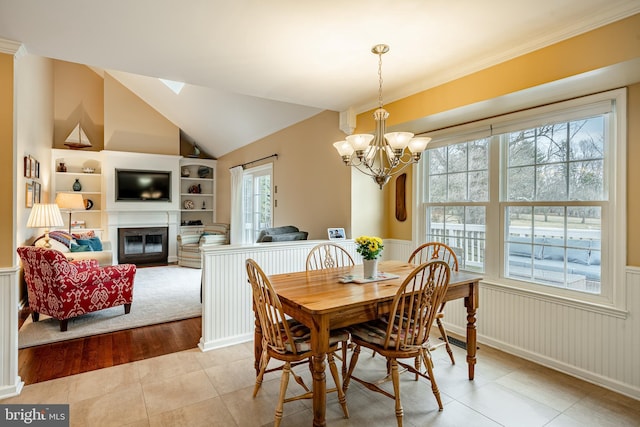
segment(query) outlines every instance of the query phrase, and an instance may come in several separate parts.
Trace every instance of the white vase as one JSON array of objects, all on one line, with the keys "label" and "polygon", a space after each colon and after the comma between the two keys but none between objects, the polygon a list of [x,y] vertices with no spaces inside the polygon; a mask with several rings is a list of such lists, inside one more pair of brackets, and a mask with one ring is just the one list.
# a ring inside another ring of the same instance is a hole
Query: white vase
[{"label": "white vase", "polygon": [[363,262],[364,278],[367,279],[373,279],[377,278],[378,272],[378,258],[371,260],[364,259]]}]

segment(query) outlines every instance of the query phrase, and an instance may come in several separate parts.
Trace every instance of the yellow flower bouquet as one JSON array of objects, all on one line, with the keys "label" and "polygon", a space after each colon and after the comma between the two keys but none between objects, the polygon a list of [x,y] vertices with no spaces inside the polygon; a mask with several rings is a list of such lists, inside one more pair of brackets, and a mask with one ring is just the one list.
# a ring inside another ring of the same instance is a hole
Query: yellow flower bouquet
[{"label": "yellow flower bouquet", "polygon": [[378,237],[370,236],[361,236],[357,238],[356,237],[355,241],[357,245],[357,252],[362,255],[364,260],[373,260],[378,258],[384,248],[382,239]]}]

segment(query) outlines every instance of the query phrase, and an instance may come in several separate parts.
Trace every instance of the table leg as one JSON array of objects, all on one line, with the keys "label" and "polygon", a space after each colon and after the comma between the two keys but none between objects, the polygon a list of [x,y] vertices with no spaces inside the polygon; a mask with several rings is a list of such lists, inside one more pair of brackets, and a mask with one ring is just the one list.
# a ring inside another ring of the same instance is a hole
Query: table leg
[{"label": "table leg", "polygon": [[477,284],[471,287],[470,295],[464,299],[467,310],[467,330],[466,332],[467,352],[468,376],[470,380],[474,379],[476,359],[477,339],[476,316],[478,303]]},{"label": "table leg", "polygon": [[329,346],[329,329],[327,320],[317,322],[312,329],[311,339],[311,343],[313,354],[312,359],[313,395],[313,413],[314,415],[313,426],[318,427],[322,427],[326,426],[326,375],[325,371],[327,354]]}]

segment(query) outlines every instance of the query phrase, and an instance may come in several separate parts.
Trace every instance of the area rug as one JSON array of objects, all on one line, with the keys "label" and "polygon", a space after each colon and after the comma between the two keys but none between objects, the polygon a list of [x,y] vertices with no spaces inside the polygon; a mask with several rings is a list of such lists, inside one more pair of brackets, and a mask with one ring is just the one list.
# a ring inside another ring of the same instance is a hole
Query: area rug
[{"label": "area rug", "polygon": [[18,338],[19,348],[24,348],[44,344],[166,322],[200,316],[202,312],[200,296],[201,270],[176,266],[167,266],[138,268],[135,276],[133,301],[130,313],[125,315],[123,306],[106,309],[69,319],[67,332],[60,332],[59,321],[41,314],[39,322],[32,322],[31,315],[20,328]]}]

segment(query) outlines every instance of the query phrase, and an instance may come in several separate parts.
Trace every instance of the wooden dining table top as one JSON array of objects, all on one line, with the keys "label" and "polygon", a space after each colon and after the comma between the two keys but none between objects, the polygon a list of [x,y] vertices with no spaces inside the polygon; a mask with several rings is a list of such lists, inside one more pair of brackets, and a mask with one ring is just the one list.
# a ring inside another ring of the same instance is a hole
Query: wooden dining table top
[{"label": "wooden dining table top", "polygon": [[[325,314],[332,311],[347,309],[351,306],[356,306],[366,302],[393,299],[399,287],[410,272],[418,266],[400,261],[382,261],[379,266],[379,271],[399,276],[398,278],[359,284],[353,282],[341,283],[340,278],[344,276],[362,274],[362,266],[357,266],[305,272],[297,272],[274,275],[270,276],[270,280],[280,299],[287,305],[294,305],[310,314]],[[452,271],[449,286],[451,293],[455,293],[455,287],[479,280],[480,276],[472,273]]]}]

